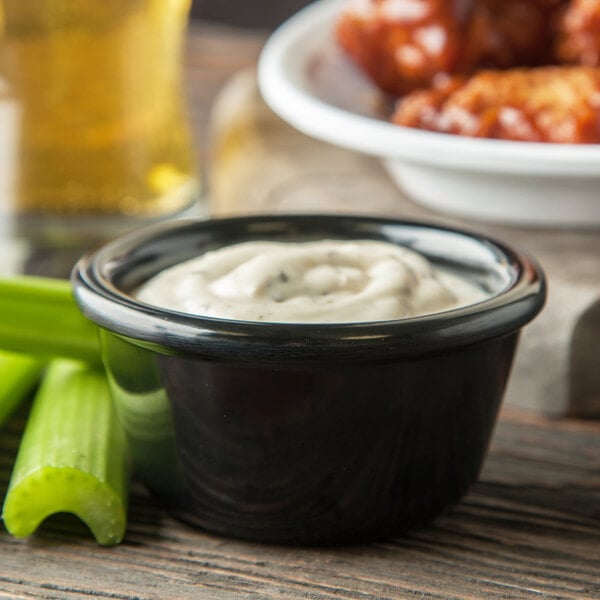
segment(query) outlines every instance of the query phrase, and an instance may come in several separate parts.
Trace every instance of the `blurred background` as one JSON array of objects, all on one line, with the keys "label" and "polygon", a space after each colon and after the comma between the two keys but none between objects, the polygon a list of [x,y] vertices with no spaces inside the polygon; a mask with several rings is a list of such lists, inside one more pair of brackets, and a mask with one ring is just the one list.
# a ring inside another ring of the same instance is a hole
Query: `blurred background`
[{"label": "blurred background", "polygon": [[193,0],[192,17],[243,27],[271,29],[302,7],[310,3],[309,0],[256,0],[252,2],[246,2],[238,0]]}]

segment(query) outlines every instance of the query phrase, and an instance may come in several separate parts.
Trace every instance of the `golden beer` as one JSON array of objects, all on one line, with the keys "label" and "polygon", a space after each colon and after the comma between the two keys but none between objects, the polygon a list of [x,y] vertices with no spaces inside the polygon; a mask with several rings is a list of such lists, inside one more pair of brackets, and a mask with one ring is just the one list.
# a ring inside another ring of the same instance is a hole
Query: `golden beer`
[{"label": "golden beer", "polygon": [[179,210],[192,202],[197,192],[196,165],[182,99],[180,80],[182,42],[189,10],[189,0],[0,0],[0,195],[0,205],[20,214],[49,213],[69,215],[108,214],[113,215],[150,216]]}]

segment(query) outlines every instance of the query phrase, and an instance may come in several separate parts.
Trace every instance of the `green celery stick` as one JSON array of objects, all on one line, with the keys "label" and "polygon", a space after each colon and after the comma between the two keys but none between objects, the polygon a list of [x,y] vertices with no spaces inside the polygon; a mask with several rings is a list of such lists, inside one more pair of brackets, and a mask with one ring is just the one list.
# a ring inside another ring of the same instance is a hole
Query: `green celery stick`
[{"label": "green celery stick", "polygon": [[0,427],[5,422],[25,398],[31,393],[38,382],[44,367],[44,363],[38,359],[23,355],[19,355],[6,352],[0,350]]},{"label": "green celery stick", "polygon": [[63,357],[99,364],[100,358],[96,326],[82,315],[73,299],[70,284],[67,280],[63,280],[28,276],[18,276],[9,278],[0,278],[0,348],[10,351],[50,358]]},{"label": "green celery stick", "polygon": [[5,526],[13,536],[22,537],[32,534],[44,519],[54,513],[67,512],[75,514],[88,526],[100,545],[114,545],[121,541],[125,533],[129,472],[129,458],[124,434],[112,405],[107,380],[102,372],[82,363],[68,360],[56,360],[51,362],[36,396],[24,432],[4,503],[3,516]]}]

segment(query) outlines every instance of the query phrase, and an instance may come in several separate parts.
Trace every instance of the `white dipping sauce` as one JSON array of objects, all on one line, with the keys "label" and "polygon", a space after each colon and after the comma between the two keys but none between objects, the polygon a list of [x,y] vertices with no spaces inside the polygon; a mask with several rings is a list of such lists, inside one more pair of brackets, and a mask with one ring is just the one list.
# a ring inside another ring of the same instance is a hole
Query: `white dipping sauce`
[{"label": "white dipping sauce", "polygon": [[165,270],[146,282],[137,292],[137,298],[149,304],[190,314],[238,320],[297,323],[335,323],[391,320],[439,312],[480,301],[489,296],[482,289],[465,279],[433,267],[425,257],[411,250],[386,242],[362,240],[357,241],[324,240],[298,243],[266,242],[246,242],[211,251]]}]

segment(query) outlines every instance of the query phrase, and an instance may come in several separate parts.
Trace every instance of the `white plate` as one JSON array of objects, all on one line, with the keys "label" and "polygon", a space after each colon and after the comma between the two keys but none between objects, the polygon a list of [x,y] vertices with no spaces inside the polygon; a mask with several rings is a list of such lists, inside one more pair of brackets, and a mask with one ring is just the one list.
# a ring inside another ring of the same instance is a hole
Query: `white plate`
[{"label": "white plate", "polygon": [[573,145],[530,143],[469,138],[423,131],[393,125],[385,121],[384,98],[353,66],[336,46],[332,33],[335,20],[345,0],[320,0],[300,11],[271,35],[264,48],[259,61],[259,83],[262,95],[273,110],[297,129],[318,139],[381,158],[396,181],[417,201],[441,211],[491,221],[541,226],[597,227],[600,223],[600,145]]}]

